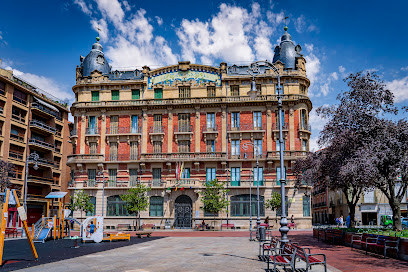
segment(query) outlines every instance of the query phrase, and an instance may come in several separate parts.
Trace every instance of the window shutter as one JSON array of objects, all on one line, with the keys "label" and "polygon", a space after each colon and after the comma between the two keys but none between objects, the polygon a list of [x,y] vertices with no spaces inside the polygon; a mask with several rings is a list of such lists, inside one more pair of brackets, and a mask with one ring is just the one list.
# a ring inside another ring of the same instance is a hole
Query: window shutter
[{"label": "window shutter", "polygon": [[132,98],[133,100],[138,99],[140,99],[140,90],[132,90]]}]

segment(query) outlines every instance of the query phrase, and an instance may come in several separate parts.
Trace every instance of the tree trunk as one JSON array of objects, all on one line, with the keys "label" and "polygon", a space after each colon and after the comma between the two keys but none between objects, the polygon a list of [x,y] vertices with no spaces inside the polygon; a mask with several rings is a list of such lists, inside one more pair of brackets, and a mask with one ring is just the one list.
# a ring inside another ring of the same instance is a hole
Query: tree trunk
[{"label": "tree trunk", "polygon": [[142,229],[141,226],[140,212],[137,213],[138,217],[138,222],[139,220],[138,225],[139,225],[138,228],[140,231]]},{"label": "tree trunk", "polygon": [[214,217],[213,224],[214,226],[213,231],[215,231],[215,215],[214,213]]},{"label": "tree trunk", "polygon": [[394,230],[400,230],[402,229],[401,220],[401,213],[400,204],[398,200],[394,199],[390,200],[389,199],[389,203],[393,213],[393,226]]},{"label": "tree trunk", "polygon": [[[356,205],[354,203],[348,202],[349,213],[350,219],[350,228],[351,228],[355,226],[355,211]],[[346,223],[347,225],[347,221],[346,219]]]}]

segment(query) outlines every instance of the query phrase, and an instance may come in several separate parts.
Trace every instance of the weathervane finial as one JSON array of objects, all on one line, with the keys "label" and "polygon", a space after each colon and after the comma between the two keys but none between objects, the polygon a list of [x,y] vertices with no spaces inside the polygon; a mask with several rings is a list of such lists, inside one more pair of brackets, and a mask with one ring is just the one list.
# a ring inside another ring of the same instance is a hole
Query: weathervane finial
[{"label": "weathervane finial", "polygon": [[100,38],[100,33],[101,29],[99,23],[97,27],[98,35],[96,38],[97,42],[99,42]]},{"label": "weathervane finial", "polygon": [[288,30],[287,23],[287,19],[289,19],[289,15],[288,17],[285,10],[285,15],[284,19],[285,21],[285,25],[284,30],[287,31]]}]

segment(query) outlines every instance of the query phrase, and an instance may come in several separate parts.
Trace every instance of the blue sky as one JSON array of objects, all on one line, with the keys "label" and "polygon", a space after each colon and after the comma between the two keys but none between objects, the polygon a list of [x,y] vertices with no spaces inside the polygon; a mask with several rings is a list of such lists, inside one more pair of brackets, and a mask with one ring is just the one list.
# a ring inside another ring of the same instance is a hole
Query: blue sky
[{"label": "blue sky", "polygon": [[[130,69],[147,65],[153,68],[183,60],[206,64],[217,65],[223,61],[233,64],[273,58],[273,50],[283,32],[285,10],[289,17],[288,28],[293,40],[302,46],[307,63],[307,73],[312,82],[309,91],[314,107],[335,103],[336,95],[347,86],[341,81],[348,73],[363,70],[377,71],[393,92],[399,106],[408,105],[408,45],[406,14],[408,7],[407,1],[302,1],[269,1],[166,1],[80,0],[6,1],[1,2],[2,15],[0,19],[0,56],[3,68],[13,69],[17,74],[58,97],[73,99],[71,88],[75,83],[75,68],[79,63],[79,57],[88,53],[97,36],[96,27],[101,27],[101,42],[111,65],[115,68]],[[310,116],[313,132],[312,147],[316,147],[317,134],[324,124],[313,111]]]}]

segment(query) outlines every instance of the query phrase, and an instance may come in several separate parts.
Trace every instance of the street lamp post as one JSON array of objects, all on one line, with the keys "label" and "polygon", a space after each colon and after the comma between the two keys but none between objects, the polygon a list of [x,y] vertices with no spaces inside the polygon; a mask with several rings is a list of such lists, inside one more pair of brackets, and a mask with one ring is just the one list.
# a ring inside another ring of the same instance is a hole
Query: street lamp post
[{"label": "street lamp post", "polygon": [[279,69],[277,68],[271,63],[267,61],[257,61],[249,65],[248,74],[252,75],[251,89],[248,93],[250,98],[254,99],[258,96],[258,92],[256,88],[255,75],[260,74],[261,72],[260,66],[264,66],[271,69],[276,73],[277,77],[277,94],[278,110],[279,140],[280,173],[281,195],[281,212],[282,210],[280,224],[281,226],[279,230],[281,234],[281,241],[284,243],[288,242],[287,234],[289,231],[286,213],[285,193],[285,189],[286,181],[284,167],[283,144],[282,119],[283,115],[282,110],[282,100],[281,93],[280,76]]},{"label": "street lamp post", "polygon": [[[27,195],[28,189],[27,185],[28,171],[28,162],[31,160],[33,160],[35,164],[34,165],[34,169],[37,170],[38,170],[38,162],[39,156],[35,151],[28,156],[27,157],[25,165],[25,172],[24,191],[24,209],[27,210]],[[28,150],[27,151],[28,153]]]},{"label": "street lamp post", "polygon": [[102,197],[102,218],[104,214],[104,199],[105,193],[104,195],[105,183],[104,176],[104,172],[103,170],[98,172],[99,178],[100,181],[100,176],[102,175],[103,184]]},{"label": "street lamp post", "polygon": [[250,208],[249,206],[250,214],[250,241],[254,241],[254,239],[252,237],[252,192],[251,177],[250,179],[249,185],[250,187]]}]

